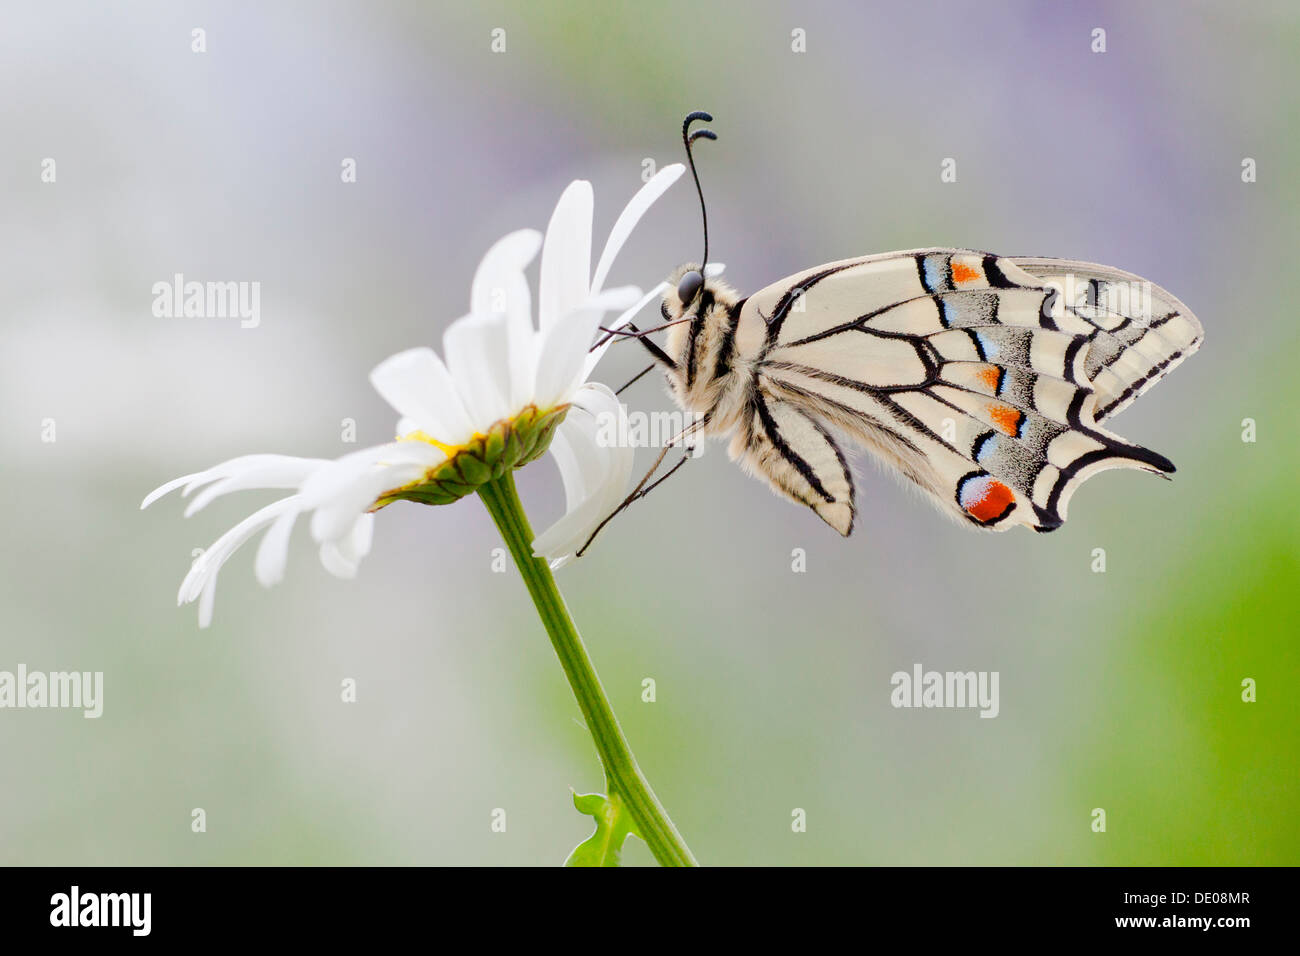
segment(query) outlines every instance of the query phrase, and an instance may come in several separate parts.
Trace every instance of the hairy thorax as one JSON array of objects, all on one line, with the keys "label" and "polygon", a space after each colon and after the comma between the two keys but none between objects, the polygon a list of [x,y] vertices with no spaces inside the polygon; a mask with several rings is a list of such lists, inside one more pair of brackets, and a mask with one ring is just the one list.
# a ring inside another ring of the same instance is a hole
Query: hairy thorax
[{"label": "hairy thorax", "polygon": [[668,321],[675,322],[666,332],[666,351],[677,365],[666,374],[672,395],[679,406],[696,417],[708,419],[702,432],[718,436],[728,433],[736,426],[746,407],[754,376],[754,360],[762,343],[762,330],[749,328],[739,320],[741,303],[735,290],[715,279],[709,279],[701,293],[685,312],[675,292],[680,276],[696,266],[684,265],[673,274],[664,300],[663,313]]}]

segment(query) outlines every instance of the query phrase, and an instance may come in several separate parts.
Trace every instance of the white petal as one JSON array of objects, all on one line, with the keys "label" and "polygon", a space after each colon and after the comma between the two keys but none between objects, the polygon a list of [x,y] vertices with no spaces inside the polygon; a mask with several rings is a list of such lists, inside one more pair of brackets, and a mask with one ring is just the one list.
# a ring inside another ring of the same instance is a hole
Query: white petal
[{"label": "white petal", "polygon": [[[549,449],[560,471],[566,502],[565,506],[566,512],[573,509],[587,497],[589,482],[598,482],[600,474],[599,463],[594,456],[584,453],[592,447],[590,443],[580,440],[575,444],[572,437],[575,425],[567,429],[558,427]],[[575,417],[580,412],[574,410]]]},{"label": "white petal", "polygon": [[257,475],[256,481],[264,481],[264,484],[253,484],[245,487],[295,487],[304,473],[311,470],[311,463],[320,464],[324,459],[306,459],[289,456],[270,454],[256,454],[241,456],[222,462],[203,471],[179,477],[164,484],[146,496],[141,505],[142,510],[164,495],[178,487],[184,486],[182,496],[187,496],[197,488],[209,483],[225,479],[237,478],[246,474]]},{"label": "white petal", "polygon": [[201,592],[198,611],[198,623],[201,630],[209,627],[213,619],[214,609],[215,591],[217,579],[217,573],[215,570],[208,579]]},{"label": "white petal", "polygon": [[202,473],[194,473],[173,479],[156,488],[145,497],[140,506],[141,511],[146,508],[155,501],[173,490],[186,484]]},{"label": "white petal", "polygon": [[354,524],[373,504],[382,493],[409,483],[421,477],[427,469],[425,464],[404,462],[377,467],[358,476],[345,487],[336,490],[329,500],[318,507],[312,517],[311,530],[314,539],[319,542],[335,541],[349,533]]},{"label": "white petal", "polygon": [[586,385],[575,398],[575,407],[560,426],[551,447],[560,467],[566,493],[567,506],[565,515],[539,535],[533,543],[534,553],[550,560],[555,567],[562,565],[586,540],[599,523],[617,507],[625,495],[634,460],[635,449],[618,443],[608,444],[598,439],[603,428],[609,427],[609,415],[626,426],[626,410],[607,387],[594,383]]},{"label": "white petal", "polygon": [[320,561],[327,571],[336,577],[344,579],[350,579],[355,577],[358,569],[358,565],[344,556],[338,544],[333,541],[327,541],[321,544],[319,551]]},{"label": "white petal", "polygon": [[655,201],[683,174],[685,167],[678,163],[664,167],[636,193],[617,219],[604,248],[591,282],[591,289],[593,293],[601,290],[616,257],[640,219]]},{"label": "white petal", "polygon": [[[530,314],[529,289],[522,273],[533,260],[541,246],[542,236],[537,230],[526,229],[511,233],[496,242],[484,256],[474,276],[471,292],[470,313],[484,315],[506,312],[521,305],[524,315]],[[522,282],[523,302],[518,302],[511,293],[518,291],[518,280]]]},{"label": "white petal", "polygon": [[270,587],[283,580],[287,559],[290,536],[299,512],[296,508],[287,510],[278,517],[264,535],[258,549],[255,560],[255,575],[260,584],[265,587]]},{"label": "white petal", "polygon": [[539,285],[539,327],[544,334],[564,315],[583,304],[589,293],[589,272],[591,264],[591,237],[593,198],[590,182],[576,180],[565,190],[556,206],[547,229],[542,252]]},{"label": "white petal", "polygon": [[470,315],[454,322],[445,333],[443,343],[446,363],[476,431],[485,433],[492,424],[510,415],[513,386],[510,361],[510,345],[507,321],[505,315],[491,316]]},{"label": "white petal", "polygon": [[305,481],[300,490],[304,510],[314,509],[326,503],[381,464],[406,463],[418,464],[426,468],[445,460],[445,454],[427,443],[415,440],[394,442],[352,452],[323,466]]},{"label": "white petal", "polygon": [[363,514],[355,522],[350,530],[338,541],[326,541],[321,545],[320,554],[322,563],[330,573],[343,578],[351,578],[355,576],[362,558],[369,553],[373,535],[373,514]]},{"label": "white petal", "polygon": [[592,294],[584,304],[586,308],[599,308],[605,311],[621,311],[630,307],[640,299],[642,295],[641,289],[636,286],[622,286]]},{"label": "white petal", "polygon": [[446,444],[459,444],[472,436],[473,428],[451,376],[441,359],[428,347],[419,347],[395,354],[382,362],[371,372],[370,379],[376,390],[402,415],[420,422],[420,428]]},{"label": "white petal", "polygon": [[232,554],[262,528],[275,521],[286,512],[295,512],[299,506],[298,496],[289,496],[266,506],[243,520],[223,535],[194,561],[178,592],[178,605],[200,599],[200,626],[205,628],[212,618],[212,604],[217,574]]},{"label": "white petal", "polygon": [[[186,509],[185,516],[189,517],[203,508],[217,497],[236,491],[254,489],[298,488],[311,474],[330,463],[327,459],[313,459],[274,455],[266,455],[234,460],[243,463],[236,469],[227,468],[225,476],[211,484],[196,496]],[[224,466],[218,466],[207,473],[212,474],[222,470]]]},{"label": "white petal", "polygon": [[[668,286],[666,282],[661,282],[628,308],[612,322],[605,325],[611,329],[620,329],[627,325],[648,304],[661,296]],[[606,351],[621,336],[609,336],[607,341],[590,351],[586,358],[583,376],[584,381],[588,378],[594,368]]]},{"label": "white petal", "polygon": [[345,545],[340,546],[345,548],[345,553],[351,556],[354,560],[359,561],[370,553],[373,541],[374,521],[374,514],[368,513],[362,515],[355,524],[350,535],[344,539]]},{"label": "white petal", "polygon": [[330,501],[372,469],[377,461],[390,450],[394,452],[402,445],[430,447],[423,442],[393,442],[383,446],[363,449],[340,457],[311,476],[303,485],[300,490],[304,510],[313,510]]},{"label": "white petal", "polygon": [[582,382],[587,352],[604,311],[597,309],[578,309],[562,317],[544,337],[537,365],[537,379],[534,395],[538,408],[547,409],[569,400]]},{"label": "white petal", "polygon": [[531,399],[534,380],[535,351],[530,288],[523,271],[535,256],[542,239],[541,233],[534,230],[521,230],[498,241],[485,256],[475,276],[471,297],[471,315],[504,315],[507,323],[510,387],[506,400],[511,409],[519,409]]},{"label": "white petal", "polygon": [[522,323],[511,321],[507,328],[510,377],[510,409],[517,410],[534,400],[536,382],[536,372],[541,340],[540,334],[534,331],[529,320]]}]

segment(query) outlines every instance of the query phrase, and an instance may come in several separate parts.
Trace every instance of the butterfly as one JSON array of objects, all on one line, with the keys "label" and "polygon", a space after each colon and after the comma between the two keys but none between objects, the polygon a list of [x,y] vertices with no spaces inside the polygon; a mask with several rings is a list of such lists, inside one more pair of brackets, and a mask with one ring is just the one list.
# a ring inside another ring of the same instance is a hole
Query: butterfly
[{"label": "butterfly", "polygon": [[[1166,457],[1111,433],[1104,424],[1198,349],[1204,333],[1192,312],[1171,294],[1136,275],[1106,266],[1063,259],[1005,257],[968,249],[930,248],[873,255],[816,266],[743,297],[699,264],[683,265],[670,276],[661,306],[667,344],[661,349],[641,337],[664,370],[673,399],[695,419],[684,441],[730,437],[729,455],[780,495],[808,507],[843,536],[853,531],[856,492],[843,441],[859,446],[928,496],[944,513],[973,528],[1001,531],[1019,524],[1044,533],[1062,526],[1072,494],[1088,477],[1112,468],[1136,468],[1167,477],[1176,468]],[[707,129],[688,131],[693,120],[713,118],[697,111],[683,123],[683,137],[698,191],[692,146],[697,138],[717,138]]]}]

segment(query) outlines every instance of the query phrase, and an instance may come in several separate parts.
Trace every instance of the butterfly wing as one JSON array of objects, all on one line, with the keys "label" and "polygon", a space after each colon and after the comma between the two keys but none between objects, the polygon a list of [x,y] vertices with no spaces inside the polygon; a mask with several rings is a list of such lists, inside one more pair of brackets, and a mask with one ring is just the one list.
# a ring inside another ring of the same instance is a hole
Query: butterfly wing
[{"label": "butterfly wing", "polygon": [[1204,335],[1201,325],[1188,308],[1172,294],[1132,273],[1092,263],[1048,258],[1016,258],[1011,261],[1052,290],[1048,297],[1049,313],[1059,317],[1064,312],[1087,323],[1091,328],[1080,330],[1091,342],[1083,369],[1097,395],[1094,417],[1098,423],[1118,413],[1198,349]]},{"label": "butterfly wing", "polygon": [[827,523],[845,536],[851,533],[854,517],[854,486],[845,455],[825,426],[796,403],[785,401],[770,392],[760,391],[754,395],[751,406],[733,440],[731,454],[749,474],[764,478],[776,492],[810,507]]},{"label": "butterfly wing", "polygon": [[980,527],[1001,530],[1019,523],[1046,532],[1064,522],[1070,497],[1083,481],[1102,470],[1125,467],[1167,474],[1175,468],[1166,458],[1105,431],[1098,422],[1119,410],[1196,348],[1201,327],[1180,302],[1152,285],[1153,311],[1145,313],[1130,300],[1120,304],[1115,288],[1129,274],[1060,260],[1013,260],[965,250],[929,249],[833,263],[795,276],[753,295],[741,306],[765,320],[766,340],[755,359],[757,394],[791,405],[841,430],[934,498],[945,512]]}]

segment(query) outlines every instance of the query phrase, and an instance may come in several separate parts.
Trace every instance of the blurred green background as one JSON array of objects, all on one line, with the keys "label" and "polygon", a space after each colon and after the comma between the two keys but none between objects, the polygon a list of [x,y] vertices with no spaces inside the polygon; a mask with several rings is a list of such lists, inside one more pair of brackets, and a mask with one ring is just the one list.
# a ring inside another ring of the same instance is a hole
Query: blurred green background
[{"label": "blurred green background", "polygon": [[[355,418],[361,444],[387,440],[395,417],[365,381],[373,364],[399,348],[434,343],[468,304],[468,283],[482,251],[506,230],[544,225],[558,193],[575,177],[595,183],[597,244],[640,181],[643,161],[677,162],[682,114],[708,108],[721,139],[700,152],[716,257],[745,292],[820,261],[935,244],[1102,261],[1171,289],[1203,319],[1204,349],[1112,425],[1177,462],[1174,483],[1113,471],[1088,483],[1057,534],[972,535],[861,461],[857,532],[847,541],[740,473],[717,445],[618,522],[560,580],[640,762],[700,860],[712,864],[1297,864],[1298,590],[1296,313],[1300,15],[1293,4],[777,3],[304,3],[186,3],[9,5],[0,37],[0,410],[4,527],[0,589],[0,669],[104,671],[104,717],[85,721],[77,711],[0,710],[0,862],[33,864],[558,864],[591,829],[569,796],[603,785],[593,748],[518,576],[491,572],[495,532],[476,500],[436,509],[400,503],[378,516],[375,550],[353,583],[328,577],[300,527],[284,584],[266,592],[253,581],[251,548],[225,567],[209,632],[172,599],[192,553],[272,496],[234,496],[185,521],[172,498],[141,514],[138,500],[160,481],[249,451],[342,455],[341,420]],[[684,182],[652,210],[611,276],[647,287],[700,250],[698,208]],[[928,669],[1000,671],[1001,714],[891,708],[889,675],[919,662]],[[262,282],[262,323],[153,317],[151,285],[174,275]],[[536,527],[562,510],[558,475],[547,461],[519,476]],[[643,364],[631,347],[614,350],[597,377],[618,386]],[[669,409],[664,391],[648,378],[624,395],[635,409]],[[358,182],[340,183],[343,158],[357,160]],[[206,29],[207,53],[190,52],[193,28]],[[357,680],[357,703],[340,702],[343,679]],[[194,807],[207,811],[207,833],[190,832]],[[940,183],[940,161],[952,157],[959,179]],[[1091,572],[1093,548],[1107,550],[1107,573]],[[40,182],[45,157],[57,160],[57,183]],[[1243,158],[1257,160],[1258,182],[1242,183]],[[807,573],[791,573],[792,549],[806,550]],[[1242,679],[1257,681],[1258,702],[1241,702]],[[807,833],[791,832],[792,809],[807,811]],[[643,678],[657,681],[657,702],[641,702]],[[1095,807],[1107,811],[1106,833],[1090,830]],[[653,862],[635,839],[624,860]]]}]

